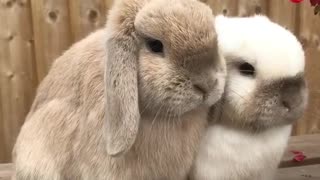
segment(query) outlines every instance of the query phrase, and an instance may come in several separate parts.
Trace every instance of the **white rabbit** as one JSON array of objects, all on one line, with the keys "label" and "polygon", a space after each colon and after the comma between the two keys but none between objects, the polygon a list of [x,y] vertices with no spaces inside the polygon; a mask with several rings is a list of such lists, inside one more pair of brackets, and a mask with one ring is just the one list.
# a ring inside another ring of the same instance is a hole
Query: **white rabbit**
[{"label": "white rabbit", "polygon": [[227,76],[225,92],[219,103],[211,109],[210,117],[212,121],[203,140],[192,171],[192,179],[199,180],[271,180],[274,176],[288,142],[291,130],[291,124],[302,116],[307,103],[307,88],[304,76],[305,59],[303,50],[301,45],[293,34],[284,28],[274,23],[264,16],[240,17],[229,18],[220,15],[215,18],[215,25],[218,36],[218,45],[226,60],[227,66]]},{"label": "white rabbit", "polygon": [[17,180],[179,180],[185,178],[191,167],[203,133],[207,123],[207,115],[210,106],[217,102],[223,93],[225,74],[225,62],[218,51],[216,35],[212,19],[212,11],[208,6],[196,0],[117,0],[110,11],[106,28],[93,33],[73,46],[54,62],[50,71],[41,84],[32,107],[18,137],[13,154]]}]

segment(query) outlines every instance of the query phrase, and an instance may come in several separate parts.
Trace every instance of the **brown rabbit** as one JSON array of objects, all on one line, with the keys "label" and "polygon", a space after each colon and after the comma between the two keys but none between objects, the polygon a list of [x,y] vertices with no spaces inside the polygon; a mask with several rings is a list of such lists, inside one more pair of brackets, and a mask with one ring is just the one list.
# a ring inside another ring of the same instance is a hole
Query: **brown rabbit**
[{"label": "brown rabbit", "polygon": [[225,64],[218,51],[211,9],[204,4],[195,0],[117,0],[110,12],[106,28],[95,32],[73,46],[54,62],[49,73],[40,86],[31,110],[21,130],[15,146],[14,155],[17,180],[160,180],[181,180],[185,178],[192,164],[202,134],[207,123],[206,118],[209,107],[219,99],[223,91],[225,75]]}]

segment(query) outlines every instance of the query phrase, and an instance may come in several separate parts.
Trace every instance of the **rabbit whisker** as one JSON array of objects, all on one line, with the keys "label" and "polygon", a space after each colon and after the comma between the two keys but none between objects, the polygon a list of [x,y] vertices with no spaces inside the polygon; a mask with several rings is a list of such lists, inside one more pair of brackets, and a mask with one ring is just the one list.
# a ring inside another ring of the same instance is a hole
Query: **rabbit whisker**
[{"label": "rabbit whisker", "polygon": [[250,101],[241,95],[236,91],[230,88],[229,89],[229,90],[244,100],[248,102]]},{"label": "rabbit whisker", "polygon": [[164,103],[161,103],[161,105],[154,118],[152,121],[151,125],[151,129],[153,127],[154,123],[157,118],[158,115],[161,111],[162,107],[164,107]]},{"label": "rabbit whisker", "polygon": [[142,111],[141,112],[141,116],[147,109],[148,108],[149,108],[153,101],[153,99],[152,98],[148,98],[148,101],[146,105],[144,106]]}]

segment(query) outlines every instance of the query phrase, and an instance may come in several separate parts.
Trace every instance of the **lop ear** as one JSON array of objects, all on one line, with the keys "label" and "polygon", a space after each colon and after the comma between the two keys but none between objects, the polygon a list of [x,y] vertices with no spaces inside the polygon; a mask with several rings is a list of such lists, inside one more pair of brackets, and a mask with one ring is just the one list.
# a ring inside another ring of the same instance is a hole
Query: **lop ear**
[{"label": "lop ear", "polygon": [[[106,129],[105,133],[107,142],[107,153],[112,156],[119,155],[128,151],[134,143],[138,132],[140,118],[138,96],[138,59],[139,53],[138,42],[134,34],[134,19],[138,8],[134,8],[124,3],[122,9],[116,8],[112,11],[111,11],[107,25],[108,36],[107,43],[107,57],[105,70],[106,100],[106,122],[105,120]],[[123,8],[128,10],[131,12],[122,12]],[[131,1],[122,1],[126,3]]]},{"label": "lop ear", "polygon": [[129,37],[123,37],[121,38],[113,38],[108,40],[107,44],[108,44],[106,69],[105,73],[106,89],[106,126],[107,148],[107,152],[111,155],[117,155],[130,149],[136,138],[138,132],[140,117],[138,102],[138,73],[138,57],[137,46],[133,39]]}]

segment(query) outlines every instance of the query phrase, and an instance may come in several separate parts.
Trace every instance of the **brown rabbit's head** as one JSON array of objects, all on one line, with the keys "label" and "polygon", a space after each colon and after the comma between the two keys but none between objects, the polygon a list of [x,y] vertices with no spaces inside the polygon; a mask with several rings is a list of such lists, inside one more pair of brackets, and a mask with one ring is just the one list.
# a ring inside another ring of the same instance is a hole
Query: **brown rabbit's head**
[{"label": "brown rabbit's head", "polygon": [[107,26],[108,34],[108,40],[107,45],[108,57],[106,68],[106,86],[107,106],[106,110],[108,151],[112,156],[130,149],[135,140],[141,115],[146,115],[168,117],[178,117],[187,112],[203,105],[209,106],[214,104],[222,95],[224,86],[225,70],[225,64],[218,51],[215,30],[212,21],[212,12],[208,6],[195,0],[123,0],[115,5],[110,14]]}]

